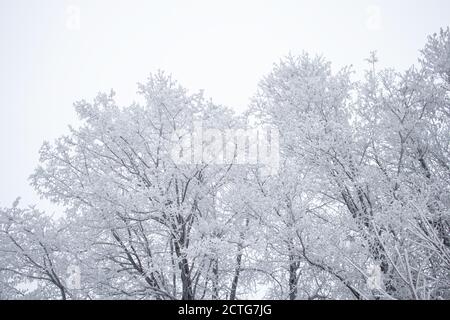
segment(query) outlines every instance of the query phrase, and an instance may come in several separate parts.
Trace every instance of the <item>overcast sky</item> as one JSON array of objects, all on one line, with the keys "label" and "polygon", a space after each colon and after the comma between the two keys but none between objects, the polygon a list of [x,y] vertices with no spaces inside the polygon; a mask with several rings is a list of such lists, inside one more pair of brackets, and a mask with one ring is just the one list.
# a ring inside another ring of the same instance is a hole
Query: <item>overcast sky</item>
[{"label": "overcast sky", "polygon": [[419,49],[423,47],[427,36],[450,24],[450,0],[395,0],[385,1],[347,0],[311,1],[289,0],[192,1],[74,0],[0,0],[0,206],[10,206],[17,196],[22,196],[24,204],[38,203],[40,208],[56,210],[40,200],[29,185],[27,179],[37,165],[39,148],[44,140],[52,140],[67,131],[67,125],[77,123],[71,103],[84,98],[90,100],[100,91],[108,91],[114,87],[120,105],[129,105],[135,97],[136,82],[144,81],[149,73],[161,69],[171,73],[184,86],[193,91],[201,89],[217,103],[243,110],[255,91],[258,82],[280,58],[291,52],[295,54],[304,51],[323,54],[336,67],[353,64],[356,70],[363,68],[370,51],[377,50],[383,66],[405,69],[416,61]]}]

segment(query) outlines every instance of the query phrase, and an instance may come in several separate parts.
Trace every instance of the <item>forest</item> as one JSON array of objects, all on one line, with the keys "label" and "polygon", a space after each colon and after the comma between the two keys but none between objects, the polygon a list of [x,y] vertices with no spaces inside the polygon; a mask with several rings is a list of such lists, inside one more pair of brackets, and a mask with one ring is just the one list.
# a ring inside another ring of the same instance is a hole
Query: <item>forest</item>
[{"label": "forest", "polygon": [[[154,72],[138,86],[138,101],[126,107],[115,103],[114,91],[99,94],[91,101],[81,100],[74,104],[81,125],[68,127],[67,134],[42,145],[39,162],[28,180],[40,196],[53,202],[62,210],[54,216],[22,203],[19,198],[9,207],[0,208],[0,299],[59,299],[242,300],[255,298],[275,300],[450,300],[450,27],[428,37],[415,65],[404,71],[379,68],[377,52],[370,53],[363,78],[357,80],[352,66],[335,70],[326,58],[305,53],[283,57],[261,81],[245,112],[239,113],[212,101],[201,92],[190,92],[164,71]],[[184,139],[193,132],[203,135],[203,139]],[[206,130],[198,131],[198,123]]]}]

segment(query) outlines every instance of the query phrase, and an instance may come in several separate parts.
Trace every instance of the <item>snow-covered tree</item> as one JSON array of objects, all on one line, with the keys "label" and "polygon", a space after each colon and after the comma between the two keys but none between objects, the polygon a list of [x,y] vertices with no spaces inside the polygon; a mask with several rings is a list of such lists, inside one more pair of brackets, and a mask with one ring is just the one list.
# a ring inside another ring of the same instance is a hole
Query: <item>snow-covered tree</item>
[{"label": "snow-covered tree", "polygon": [[[244,299],[258,296],[273,299],[450,299],[450,31],[448,27],[429,37],[417,64],[405,71],[379,68],[377,54],[372,52],[364,78],[354,82],[352,68],[335,69],[322,57],[305,54],[283,58],[261,82],[247,112],[239,116],[205,98],[202,92],[192,94],[163,72],[151,75],[145,83],[139,85],[139,100],[128,107],[117,106],[113,92],[99,94],[93,102],[81,101],[74,104],[81,124],[52,143],[45,142],[40,152],[40,164],[31,177],[31,183],[40,195],[58,204],[65,211],[56,219],[32,207],[21,209],[18,200],[9,208],[0,208],[0,299]],[[274,172],[266,174],[260,161],[262,147],[244,130],[271,125],[279,130],[279,141],[271,145],[281,155]]]}]

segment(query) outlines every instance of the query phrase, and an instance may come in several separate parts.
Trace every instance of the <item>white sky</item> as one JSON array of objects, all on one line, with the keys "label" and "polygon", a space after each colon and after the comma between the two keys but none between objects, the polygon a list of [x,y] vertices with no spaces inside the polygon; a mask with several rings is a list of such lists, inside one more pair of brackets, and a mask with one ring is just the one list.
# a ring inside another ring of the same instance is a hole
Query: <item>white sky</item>
[{"label": "white sky", "polygon": [[67,125],[77,121],[71,103],[84,98],[90,100],[100,91],[108,91],[114,87],[120,105],[129,105],[135,97],[136,82],[145,80],[149,73],[161,69],[171,73],[184,86],[193,91],[201,89],[217,103],[243,110],[255,91],[257,83],[279,59],[290,52],[294,54],[305,50],[312,53],[321,53],[337,67],[353,64],[357,70],[365,66],[364,60],[372,49],[378,51],[382,65],[404,69],[414,63],[428,35],[450,24],[450,1],[446,0],[370,0],[331,0],[327,1],[275,0],[170,1],[96,0],[0,0],[0,206],[10,206],[17,196],[22,196],[24,204],[38,203],[40,208],[56,210],[46,202],[41,201],[28,184],[27,179],[37,165],[39,148],[44,140],[52,140],[67,131]]}]

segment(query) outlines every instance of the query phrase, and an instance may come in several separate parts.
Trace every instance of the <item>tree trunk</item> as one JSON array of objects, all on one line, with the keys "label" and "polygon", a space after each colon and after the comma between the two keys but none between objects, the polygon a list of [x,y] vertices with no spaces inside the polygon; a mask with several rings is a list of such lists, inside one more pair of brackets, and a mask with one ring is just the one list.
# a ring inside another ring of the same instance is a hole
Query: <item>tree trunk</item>
[{"label": "tree trunk", "polygon": [[185,254],[181,249],[180,243],[176,240],[174,240],[174,244],[175,252],[179,261],[179,267],[181,272],[182,292],[182,300],[192,300],[194,299],[192,287],[192,282],[190,272],[189,264]]}]

